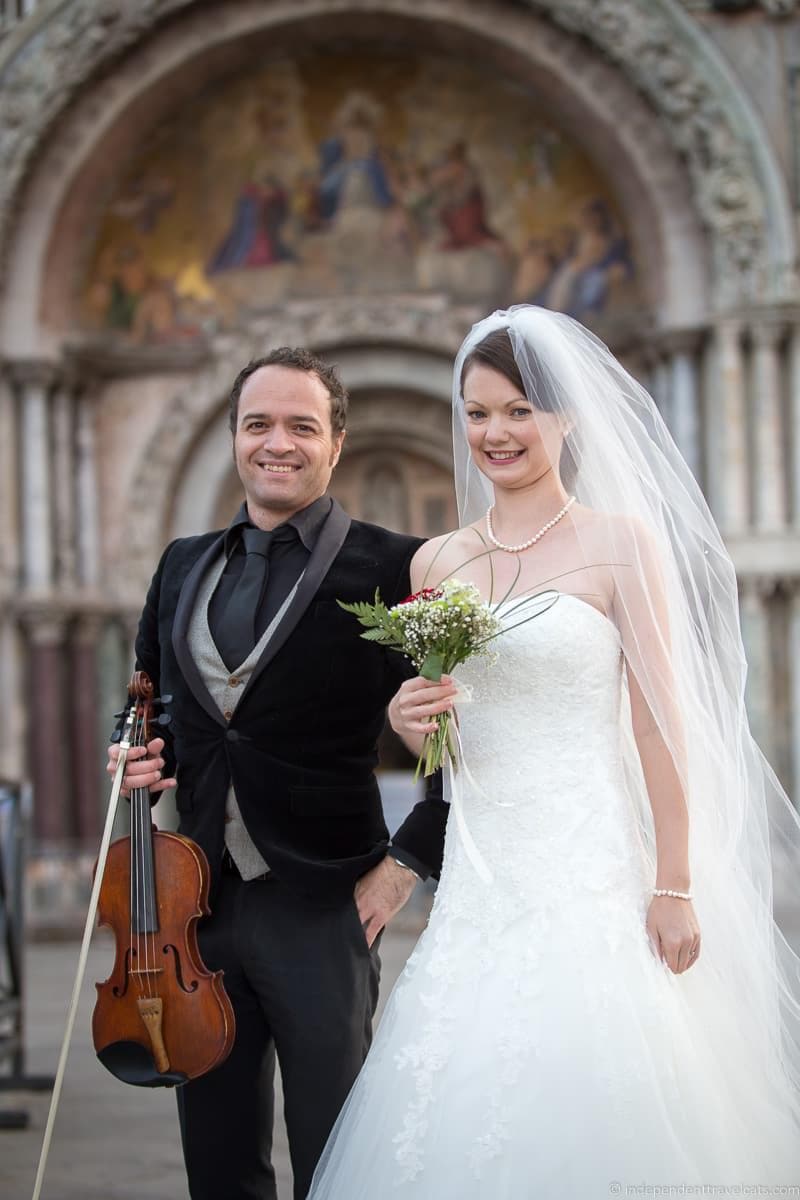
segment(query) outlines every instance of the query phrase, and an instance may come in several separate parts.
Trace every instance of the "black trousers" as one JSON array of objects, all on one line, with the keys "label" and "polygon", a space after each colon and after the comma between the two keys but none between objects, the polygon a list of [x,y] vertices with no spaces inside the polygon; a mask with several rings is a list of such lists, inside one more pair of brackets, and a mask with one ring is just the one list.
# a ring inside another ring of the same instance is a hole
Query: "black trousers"
[{"label": "black trousers", "polygon": [[177,1090],[183,1149],[192,1200],[277,1200],[275,1175],[271,1162],[274,1099],[273,1080],[277,1053],[284,1090],[284,1108],[294,1179],[294,1200],[304,1200],[327,1137],[369,1049],[379,985],[380,962],[376,943],[369,949],[353,899],[331,903],[299,897],[273,876],[245,883],[233,875],[225,875],[215,899],[213,915],[199,926],[200,953],[209,969],[224,969],[224,983],[236,1014],[237,1032],[233,1050],[222,1066]]}]

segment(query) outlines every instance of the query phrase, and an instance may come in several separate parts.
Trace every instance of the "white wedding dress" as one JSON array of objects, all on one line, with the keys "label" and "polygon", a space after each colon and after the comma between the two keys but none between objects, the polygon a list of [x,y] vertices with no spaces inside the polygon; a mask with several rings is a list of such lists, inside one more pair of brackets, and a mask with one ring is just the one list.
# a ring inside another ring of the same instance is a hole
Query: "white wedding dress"
[{"label": "white wedding dress", "polygon": [[[467,772],[458,772],[465,835],[451,810],[442,875],[429,922],[391,996],[370,1053],[329,1140],[308,1200],[605,1200],[614,1195],[729,1194],[698,1189],[740,1185],[740,1194],[800,1194],[780,1189],[800,1184],[800,1148],[787,1103],[790,1085],[761,1061],[761,1031],[740,1020],[747,1004],[721,994],[707,943],[695,968],[675,977],[650,949],[644,922],[654,880],[643,846],[621,748],[624,682],[620,635],[612,622],[577,596],[562,595],[545,613],[500,635],[496,662],[476,656],[456,672],[473,694],[458,710]],[[702,928],[702,897],[695,905]]]}]

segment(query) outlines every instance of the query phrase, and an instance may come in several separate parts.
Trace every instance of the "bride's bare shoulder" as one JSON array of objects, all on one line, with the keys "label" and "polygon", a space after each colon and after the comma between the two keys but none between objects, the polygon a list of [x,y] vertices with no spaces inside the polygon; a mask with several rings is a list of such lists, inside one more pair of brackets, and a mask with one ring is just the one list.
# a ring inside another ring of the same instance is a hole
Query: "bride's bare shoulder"
[{"label": "bride's bare shoulder", "polygon": [[625,532],[631,534],[645,530],[646,526],[644,521],[623,512],[607,512],[576,503],[572,508],[571,513],[574,522],[599,531],[606,530],[618,534]]},{"label": "bride's bare shoulder", "polygon": [[424,586],[435,586],[454,572],[468,559],[486,549],[485,537],[476,526],[470,525],[435,537],[424,543],[416,552],[411,563],[411,584],[414,591]]},{"label": "bride's bare shoulder", "polygon": [[654,541],[653,532],[643,519],[619,512],[604,512],[575,504],[573,508],[575,524],[592,538],[593,549],[598,551],[603,550],[614,557],[612,552],[627,552],[652,546]]}]

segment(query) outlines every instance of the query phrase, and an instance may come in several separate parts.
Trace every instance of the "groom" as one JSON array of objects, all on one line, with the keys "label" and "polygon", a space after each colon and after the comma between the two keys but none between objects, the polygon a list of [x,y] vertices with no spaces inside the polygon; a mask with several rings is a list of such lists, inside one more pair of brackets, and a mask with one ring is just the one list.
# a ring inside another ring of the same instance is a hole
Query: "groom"
[{"label": "groom", "polygon": [[421,541],[350,519],[326,492],[345,437],[347,394],[334,370],[304,350],[282,348],[245,366],[229,397],[233,455],[246,500],[226,530],[178,540],[167,546],[148,592],[136,642],[137,667],[149,674],[158,693],[171,694],[169,737],[131,755],[124,787],[149,786],[154,793],[175,785],[181,831],[203,847],[212,871],[211,917],[200,924],[200,952],[209,969],[221,969],[236,1014],[237,1037],[226,1063],[177,1091],[183,1147],[192,1200],[270,1200],[277,1195],[271,1157],[275,1058],[280,1061],[296,1200],[305,1198],[318,1157],[368,1049],[379,984],[378,938],[383,927],[407,900],[417,878],[439,873],[447,805],[434,790],[416,806],[389,844],[374,769],[386,705],[404,677],[404,659],[359,638],[358,624],[336,602],[371,599],[377,589],[390,605],[409,593],[409,561]]}]

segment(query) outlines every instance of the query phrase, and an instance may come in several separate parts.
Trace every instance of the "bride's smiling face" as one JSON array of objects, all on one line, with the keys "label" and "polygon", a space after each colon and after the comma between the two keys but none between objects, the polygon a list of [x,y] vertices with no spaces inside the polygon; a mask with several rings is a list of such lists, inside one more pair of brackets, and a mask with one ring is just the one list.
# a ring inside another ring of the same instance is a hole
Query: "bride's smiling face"
[{"label": "bride's smiling face", "polygon": [[534,407],[524,394],[504,374],[478,362],[470,365],[464,380],[463,390],[467,435],[472,458],[478,468],[496,487],[517,488],[526,486],[538,478],[551,467],[557,470],[563,439],[563,424],[559,416]]}]

